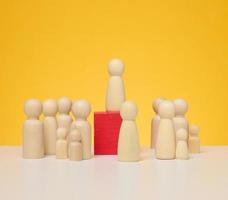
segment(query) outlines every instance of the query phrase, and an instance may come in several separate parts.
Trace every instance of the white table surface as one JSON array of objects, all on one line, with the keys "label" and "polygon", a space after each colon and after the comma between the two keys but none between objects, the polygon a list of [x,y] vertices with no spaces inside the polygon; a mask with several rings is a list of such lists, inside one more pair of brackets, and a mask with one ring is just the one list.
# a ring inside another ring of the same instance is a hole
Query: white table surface
[{"label": "white table surface", "polygon": [[73,199],[82,200],[132,200],[136,199],[145,200],[158,200],[162,199],[173,200],[228,200],[228,146],[203,147],[201,153],[196,155],[191,155],[190,160],[170,160],[168,161],[155,159],[153,151],[149,149],[143,149],[142,154],[143,160],[137,163],[122,163],[117,161],[115,156],[97,156],[91,160],[76,162],[65,160],[56,160],[53,156],[38,160],[25,160],[21,158],[21,147],[6,147],[2,146],[0,149],[0,199],[5,200],[69,200]]}]

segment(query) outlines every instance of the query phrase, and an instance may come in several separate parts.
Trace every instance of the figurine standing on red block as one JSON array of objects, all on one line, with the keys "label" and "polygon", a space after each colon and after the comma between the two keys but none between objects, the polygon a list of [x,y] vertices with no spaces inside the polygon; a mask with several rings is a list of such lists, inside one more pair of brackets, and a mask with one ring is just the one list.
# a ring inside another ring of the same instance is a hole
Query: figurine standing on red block
[{"label": "figurine standing on red block", "polygon": [[110,76],[106,96],[106,112],[94,112],[94,151],[95,155],[116,155],[117,151],[119,132],[122,120],[120,116],[120,108],[122,104],[125,100],[125,90],[124,83],[122,77],[124,70],[124,65],[122,61],[118,59],[112,59],[109,64],[108,69]]}]

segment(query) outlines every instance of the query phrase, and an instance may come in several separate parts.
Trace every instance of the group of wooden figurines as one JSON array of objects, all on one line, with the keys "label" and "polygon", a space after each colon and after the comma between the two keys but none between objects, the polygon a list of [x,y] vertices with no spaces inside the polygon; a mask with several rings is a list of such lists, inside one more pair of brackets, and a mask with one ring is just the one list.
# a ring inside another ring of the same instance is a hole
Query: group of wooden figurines
[{"label": "group of wooden figurines", "polygon": [[[25,112],[28,117],[24,124],[23,135],[23,158],[41,158],[45,155],[52,155],[56,154],[56,159],[62,159],[79,160],[91,158],[91,127],[87,119],[91,111],[91,107],[89,102],[85,100],[79,100],[72,103],[66,96],[56,101],[52,99],[47,100],[42,103],[38,100],[34,99],[28,100],[25,104]],[[194,125],[189,126],[187,120],[184,116],[188,109],[187,103],[182,99],[177,99],[173,101],[164,99],[156,99],[152,105],[156,114],[152,121],[151,132],[151,139],[152,137],[151,147],[155,149],[155,154],[158,159],[188,159],[188,153],[200,153],[200,143],[198,135],[199,131],[198,126]],[[134,102],[125,100],[125,91],[124,82],[122,77],[124,70],[124,65],[122,61],[118,59],[112,59],[108,66],[109,78],[106,96],[106,112],[119,112],[121,116],[122,120],[119,132],[118,142],[117,157],[119,161],[132,162],[140,161],[140,148],[138,131],[135,119],[138,112],[138,108]],[[43,122],[38,119],[42,112],[44,116]],[[71,111],[75,118],[74,122],[69,112]]]},{"label": "group of wooden figurines", "polygon": [[151,127],[151,137],[152,139],[151,144],[152,148],[155,148],[156,157],[159,159],[189,159],[189,153],[200,153],[199,127],[196,125],[190,125],[189,127],[188,120],[184,117],[188,109],[188,105],[186,101],[182,99],[177,99],[172,101],[160,98],[157,98],[153,103],[153,108],[156,114],[152,120]]},{"label": "group of wooden figurines", "polygon": [[[66,97],[62,97],[57,101],[53,99],[49,99],[43,102],[36,99],[31,99],[25,102],[24,110],[26,115],[27,115],[27,119],[24,123],[23,130],[23,158],[33,159],[42,158],[46,155],[56,155],[56,159],[64,159],[69,158],[70,160],[74,160],[91,159],[91,127],[87,119],[91,111],[91,106],[89,102],[85,100],[79,100],[72,103],[70,99]],[[70,114],[71,110],[75,118],[74,122]],[[39,120],[39,116],[43,113],[43,120]]]},{"label": "group of wooden figurines", "polygon": [[[153,108],[156,114],[151,125],[151,147],[155,149],[156,158],[161,159],[188,159],[188,153],[199,153],[200,151],[199,128],[196,124],[189,127],[188,122],[184,115],[188,111],[188,106],[186,101],[182,99],[177,99],[173,101],[160,98],[153,101]],[[137,114],[137,107],[133,102],[125,101],[125,91],[124,82],[122,77],[124,70],[124,63],[119,59],[114,59],[109,62],[108,71],[110,76],[107,89],[106,98],[106,110],[119,112],[123,120],[120,129],[118,147],[118,160],[123,161],[136,161],[140,160],[139,152],[140,152],[137,127],[135,122],[135,118]]]}]

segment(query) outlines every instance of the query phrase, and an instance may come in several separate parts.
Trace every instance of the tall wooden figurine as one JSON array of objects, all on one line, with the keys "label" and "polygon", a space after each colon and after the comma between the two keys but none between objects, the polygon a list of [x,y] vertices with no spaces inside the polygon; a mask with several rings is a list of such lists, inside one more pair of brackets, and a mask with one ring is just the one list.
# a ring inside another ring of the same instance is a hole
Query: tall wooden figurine
[{"label": "tall wooden figurine", "polygon": [[107,90],[106,99],[106,111],[120,111],[121,104],[125,101],[125,90],[124,83],[122,77],[122,75],[124,71],[124,65],[122,61],[118,59],[112,59],[109,64],[108,69],[110,76],[110,77]]},{"label": "tall wooden figurine", "polygon": [[173,119],[174,126],[175,132],[176,134],[179,129],[184,128],[187,132],[187,138],[188,136],[188,122],[186,118],[185,119],[185,115],[188,110],[188,106],[187,102],[183,99],[176,99],[173,101],[175,108],[175,117]]},{"label": "tall wooden figurine", "polygon": [[69,159],[73,161],[78,161],[82,160],[82,156],[83,156],[81,140],[81,135],[78,129],[73,129],[72,131],[71,129],[70,135],[69,152]]},{"label": "tall wooden figurine", "polygon": [[121,113],[122,121],[119,137],[118,144],[118,159],[119,161],[130,162],[135,162],[140,160],[140,147],[138,133],[137,126],[135,121],[138,111],[137,107],[134,102],[129,101],[125,101],[121,106],[120,115]]},{"label": "tall wooden figurine", "polygon": [[91,152],[91,126],[87,119],[91,111],[91,107],[90,103],[86,100],[78,100],[74,102],[72,106],[72,112],[74,116],[77,119],[72,123],[71,128],[71,130],[75,128],[76,128],[80,131],[83,150],[83,159],[89,159],[92,157]]},{"label": "tall wooden figurine", "polygon": [[56,135],[57,127],[56,114],[58,110],[57,103],[56,101],[52,99],[49,99],[43,102],[43,113],[45,117],[44,118],[44,135],[45,153],[47,155],[53,155],[55,154],[56,146]]},{"label": "tall wooden figurine", "polygon": [[151,122],[151,148],[155,148],[156,146],[157,133],[158,127],[160,121],[160,117],[158,113],[158,107],[160,103],[165,99],[162,98],[158,98],[154,100],[153,105],[153,109],[155,113],[155,115]]},{"label": "tall wooden figurine", "polygon": [[63,97],[59,99],[58,98],[58,102],[57,100],[59,114],[57,116],[57,123],[59,128],[65,128],[67,131],[67,136],[69,133],[70,129],[72,121],[73,121],[71,116],[69,114],[71,110],[71,106],[72,104],[71,100],[67,97]]},{"label": "tall wooden figurine", "polygon": [[175,113],[175,109],[173,103],[170,101],[165,100],[159,105],[158,112],[161,118],[160,121],[158,129],[157,141],[156,146],[156,157],[159,159],[174,159],[175,157],[175,153],[176,147],[175,142],[176,138],[175,137],[175,133],[172,118],[174,117]]},{"label": "tall wooden figurine", "polygon": [[189,149],[190,153],[200,153],[200,143],[199,134],[200,128],[196,125],[191,125],[189,129],[190,134],[189,137],[188,143],[189,145]]},{"label": "tall wooden figurine", "polygon": [[31,99],[25,102],[24,111],[28,118],[24,123],[23,128],[23,158],[30,159],[34,159],[43,158],[44,156],[44,145],[43,128],[43,124],[40,120],[39,122],[39,117],[42,111],[42,105],[40,101],[35,99]]}]

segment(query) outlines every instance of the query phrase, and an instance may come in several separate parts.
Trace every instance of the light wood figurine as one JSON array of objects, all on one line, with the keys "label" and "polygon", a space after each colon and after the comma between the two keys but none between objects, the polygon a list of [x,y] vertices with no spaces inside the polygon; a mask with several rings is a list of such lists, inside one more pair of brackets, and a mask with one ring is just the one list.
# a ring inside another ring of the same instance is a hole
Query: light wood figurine
[{"label": "light wood figurine", "polygon": [[122,61],[118,59],[114,59],[109,62],[108,70],[110,75],[110,79],[109,79],[107,91],[106,96],[106,111],[120,111],[121,104],[125,101],[125,91],[124,82],[122,78],[122,75],[124,71],[124,65]]},{"label": "light wood figurine", "polygon": [[119,161],[130,162],[135,162],[140,160],[140,147],[138,133],[137,125],[136,124],[135,119],[137,115],[138,111],[137,107],[134,102],[128,101],[127,101],[122,104],[120,112],[121,116],[123,120],[120,129],[118,144],[118,159]]},{"label": "light wood figurine", "polygon": [[83,156],[81,140],[81,135],[78,129],[73,129],[72,131],[71,129],[70,136],[69,153],[69,159],[73,161],[78,161],[82,160],[82,156]]},{"label": "light wood figurine", "polygon": [[175,157],[176,146],[175,141],[176,141],[174,128],[172,118],[174,117],[175,113],[175,109],[172,101],[165,100],[160,104],[159,105],[158,112],[161,118],[160,121],[158,128],[158,132],[156,146],[156,158],[161,159],[174,159]]},{"label": "light wood figurine", "polygon": [[189,149],[190,153],[200,153],[200,143],[199,134],[200,128],[196,125],[191,125],[189,129],[189,133],[190,132],[188,144],[189,144]]},{"label": "light wood figurine", "polygon": [[49,99],[43,102],[44,125],[44,135],[45,153],[47,155],[55,155],[56,147],[56,135],[57,127],[56,114],[58,110],[57,104],[56,100],[52,99]]},{"label": "light wood figurine", "polygon": [[156,146],[157,133],[158,127],[160,121],[160,117],[158,113],[158,107],[160,103],[165,99],[162,98],[158,98],[154,100],[153,105],[154,106],[152,106],[155,113],[155,115],[151,122],[151,148],[155,148]]},{"label": "light wood figurine", "polygon": [[189,159],[188,150],[187,137],[188,135],[186,129],[181,128],[181,129],[178,130],[176,134],[177,139],[176,154],[176,159],[182,159],[184,160]]},{"label": "light wood figurine", "polygon": [[28,118],[24,123],[23,128],[23,158],[30,159],[34,159],[43,158],[44,156],[44,145],[43,128],[43,124],[39,119],[39,117],[42,111],[42,104],[39,100],[33,99],[29,99],[31,100],[26,101],[24,107],[24,111]]},{"label": "light wood figurine", "polygon": [[57,120],[58,128],[65,128],[67,131],[67,137],[68,135],[70,130],[71,124],[73,120],[69,113],[70,113],[72,104],[71,100],[67,97],[62,97],[57,101],[59,114],[57,116]]},{"label": "light wood figurine", "polygon": [[71,130],[75,129],[75,128],[79,130],[81,134],[81,138],[83,150],[83,160],[90,159],[91,159],[92,155],[91,154],[91,128],[90,124],[87,119],[91,111],[91,107],[90,103],[86,100],[78,100],[74,102],[72,106],[72,112],[74,116],[77,119],[72,123],[71,128]]},{"label": "light wood figurine", "polygon": [[56,149],[56,159],[66,159],[68,156],[68,151],[66,138],[67,132],[68,131],[64,128],[58,128],[57,130],[57,134]]},{"label": "light wood figurine", "polygon": [[183,99],[176,99],[173,101],[175,108],[175,117],[173,119],[174,127],[175,131],[175,135],[179,129],[184,128],[187,132],[187,139],[188,137],[188,121],[185,117],[185,115],[188,110],[188,106],[187,102]]}]

